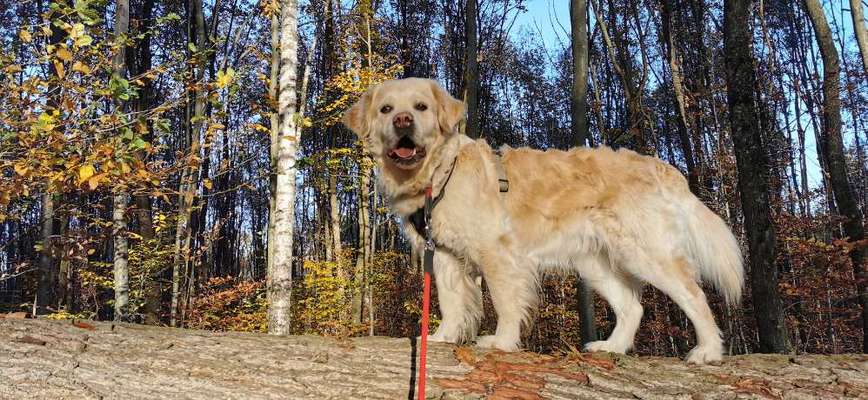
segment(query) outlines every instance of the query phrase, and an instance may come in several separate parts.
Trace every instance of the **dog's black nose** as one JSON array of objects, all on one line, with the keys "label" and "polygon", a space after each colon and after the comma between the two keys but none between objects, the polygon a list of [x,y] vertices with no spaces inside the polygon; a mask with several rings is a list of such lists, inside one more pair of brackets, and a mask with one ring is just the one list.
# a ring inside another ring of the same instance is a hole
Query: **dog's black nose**
[{"label": "dog's black nose", "polygon": [[393,124],[395,128],[407,128],[411,126],[413,122],[413,118],[411,114],[407,112],[402,112],[395,115],[393,119]]}]

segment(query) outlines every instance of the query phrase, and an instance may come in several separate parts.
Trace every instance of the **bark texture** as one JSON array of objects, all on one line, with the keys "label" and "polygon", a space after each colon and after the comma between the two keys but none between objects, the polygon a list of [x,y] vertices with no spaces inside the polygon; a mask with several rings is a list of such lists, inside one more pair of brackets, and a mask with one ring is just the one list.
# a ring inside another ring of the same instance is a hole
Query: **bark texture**
[{"label": "bark texture", "polygon": [[[593,142],[588,129],[587,112],[588,56],[587,11],[587,0],[571,0],[570,5],[571,29],[571,48],[573,60],[573,79],[571,91],[571,131],[575,146],[592,146]],[[595,321],[594,296],[592,290],[583,282],[579,282],[577,297],[577,305],[581,320],[581,336],[583,344],[597,340]]]},{"label": "bark texture", "polygon": [[[341,340],[310,336],[284,336],[196,331],[127,324],[38,320],[0,319],[0,398],[150,399],[157,398],[213,399],[224,398],[265,399],[396,399],[413,397],[416,353],[410,339],[371,337]],[[863,398],[868,391],[868,355],[801,356],[755,355],[728,357],[721,365],[696,367],[672,358],[620,356],[576,353],[557,357],[526,353],[482,352],[471,348],[434,344],[429,349],[429,398],[440,399],[699,399],[826,399]]]},{"label": "bark texture", "polygon": [[466,10],[465,33],[466,39],[465,64],[465,94],[464,99],[467,106],[467,120],[465,133],[472,138],[480,138],[479,126],[478,105],[479,76],[478,61],[478,29],[477,25],[478,7],[477,0],[467,0],[466,5]]},{"label": "bark texture", "polygon": [[[113,258],[113,269],[115,300],[114,307],[114,319],[120,321],[127,320],[129,304],[129,279],[127,225],[125,216],[129,202],[129,198],[122,188],[116,188],[116,193],[112,196],[113,202],[112,218]],[[116,2],[115,21],[115,40],[119,43],[123,43],[129,30],[129,0],[121,0]],[[126,79],[126,45],[120,44],[113,59],[113,72],[118,79]],[[124,102],[119,100],[116,105],[117,113],[123,113],[125,108]]]},{"label": "bark texture", "polygon": [[744,214],[744,222],[749,248],[750,282],[759,339],[759,352],[787,352],[790,347],[778,286],[776,239],[771,213],[769,179],[769,158],[760,127],[755,86],[754,60],[751,47],[750,10],[751,0],[729,0],[724,3],[725,32],[724,41],[727,89],[732,135],[735,150],[738,178],[738,187]]},{"label": "bark texture", "polygon": [[295,0],[281,1],[279,48],[273,48],[273,52],[279,50],[279,63],[278,112],[280,125],[278,132],[272,131],[271,155],[274,171],[272,183],[272,204],[269,222],[269,256],[267,270],[268,324],[270,333],[284,335],[289,334],[292,280],[294,209],[296,195],[295,184],[297,169],[295,164],[299,137],[295,122],[297,99],[296,83],[297,71],[297,18],[298,6]]}]

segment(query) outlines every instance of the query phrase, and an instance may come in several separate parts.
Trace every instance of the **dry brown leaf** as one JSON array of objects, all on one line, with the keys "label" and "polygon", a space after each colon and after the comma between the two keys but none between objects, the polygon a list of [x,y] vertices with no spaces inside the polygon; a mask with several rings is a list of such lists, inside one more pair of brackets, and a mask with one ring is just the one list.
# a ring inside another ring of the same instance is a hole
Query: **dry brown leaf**
[{"label": "dry brown leaf", "polygon": [[73,326],[74,326],[78,328],[94,331],[97,329],[94,325],[82,322],[73,322]]},{"label": "dry brown leaf", "polygon": [[459,361],[472,366],[476,365],[477,361],[477,357],[471,347],[461,346],[454,349],[454,355]]}]

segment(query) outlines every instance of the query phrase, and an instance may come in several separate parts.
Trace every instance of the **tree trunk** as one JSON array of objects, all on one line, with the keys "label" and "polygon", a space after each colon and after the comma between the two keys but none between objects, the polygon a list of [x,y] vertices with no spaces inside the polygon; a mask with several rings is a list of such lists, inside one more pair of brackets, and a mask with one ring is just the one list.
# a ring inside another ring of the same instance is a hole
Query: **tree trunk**
[{"label": "tree trunk", "polygon": [[[134,57],[127,57],[128,68],[131,75],[139,76],[151,70],[152,65],[151,38],[150,30],[152,25],[154,0],[144,0],[141,7],[136,14],[135,33],[142,35],[136,44],[134,51]],[[143,316],[146,324],[158,324],[160,320],[161,292],[160,280],[164,271],[148,271],[149,275],[144,284],[144,293]],[[148,194],[135,194],[133,198],[135,203],[135,215],[138,225],[138,233],[141,237],[141,241],[150,248],[157,246],[157,243],[152,243],[154,235],[151,200]],[[142,87],[137,98],[133,100],[134,111],[139,115],[146,113],[151,107],[152,89],[151,78],[142,78]],[[149,143],[152,139],[152,125],[146,121],[147,132],[142,135],[143,140]],[[147,156],[144,152],[140,152],[139,157],[145,162]]]},{"label": "tree trunk", "polygon": [[691,191],[695,196],[700,196],[700,183],[698,170],[695,164],[693,149],[688,131],[691,126],[687,110],[683,77],[676,49],[676,43],[674,39],[672,13],[673,8],[670,0],[661,0],[661,24],[662,44],[668,56],[672,82],[674,102],[678,111],[677,131],[688,174],[688,184]]},{"label": "tree trunk", "polygon": [[[419,342],[405,338],[372,337],[340,339],[311,336],[277,337],[253,333],[190,331],[132,324],[0,319],[0,399],[40,398],[51,399],[101,398],[138,400],[160,398],[211,399],[415,399]],[[567,400],[572,399],[676,398],[730,399],[734,398],[837,399],[858,398],[868,391],[868,365],[860,355],[747,355],[728,357],[723,363],[689,369],[694,378],[686,378],[685,363],[675,358],[620,356],[572,353],[564,356],[548,356],[529,353],[503,353],[430,342],[428,349],[428,398],[462,400],[486,398]]]},{"label": "tree trunk", "polygon": [[587,109],[588,65],[588,58],[587,5],[587,0],[571,0],[570,6],[571,28],[571,47],[573,63],[573,78],[571,94],[571,105],[572,135],[576,146],[593,146],[593,142],[588,128]]},{"label": "tree trunk", "polygon": [[[592,141],[588,127],[587,113],[588,60],[587,5],[586,0],[571,0],[570,4],[571,30],[571,47],[573,62],[573,80],[571,94],[571,128],[575,146],[592,146]],[[595,321],[594,298],[593,293],[583,281],[579,281],[577,289],[577,306],[581,321],[581,339],[583,344],[597,340]]]},{"label": "tree trunk", "polygon": [[359,232],[359,242],[354,274],[354,279],[352,299],[352,321],[356,324],[360,324],[362,320],[363,285],[371,283],[366,278],[368,264],[370,240],[369,191],[369,171],[365,164],[369,161],[364,156],[360,161],[359,174],[360,172],[359,191],[358,226]]},{"label": "tree trunk", "polygon": [[464,99],[467,106],[467,122],[465,131],[468,136],[475,139],[480,137],[479,127],[478,104],[479,77],[478,62],[478,40],[477,19],[478,9],[477,0],[466,0],[465,27],[465,38],[466,42],[465,61],[465,91]]},{"label": "tree trunk", "polygon": [[296,165],[295,161],[297,148],[300,137],[295,125],[296,108],[297,42],[297,16],[298,8],[295,0],[281,0],[280,5],[280,19],[272,18],[272,52],[279,52],[279,60],[272,59],[272,68],[279,64],[279,87],[270,87],[271,92],[278,95],[278,103],[277,118],[272,117],[272,122],[279,121],[279,127],[272,126],[271,158],[273,171],[272,178],[272,203],[268,234],[270,255],[267,268],[268,329],[271,334],[286,335],[290,331],[292,280],[294,218]]},{"label": "tree trunk", "polygon": [[[124,188],[116,188],[113,196],[112,233],[114,251],[113,260],[114,294],[114,320],[119,321],[124,321],[128,319],[129,307],[129,279],[127,225],[125,216],[129,200]],[[121,43],[113,59],[113,73],[117,79],[126,79],[126,47],[125,43],[127,34],[129,30],[129,0],[118,0],[116,3],[114,36],[116,43]],[[115,113],[123,113],[125,108],[123,101],[117,101]]]},{"label": "tree trunk", "polygon": [[[823,62],[823,128],[820,146],[826,160],[830,182],[839,213],[848,219],[844,223],[844,231],[851,242],[858,243],[865,238],[862,216],[849,182],[841,130],[840,69],[838,55],[825,14],[818,0],[804,0],[804,4],[815,31]],[[863,351],[868,353],[868,282],[864,264],[864,248],[856,244],[850,252],[862,311]]]},{"label": "tree trunk", "polygon": [[53,228],[55,216],[55,204],[54,195],[50,193],[44,193],[42,201],[41,224],[41,230],[42,248],[40,252],[39,267],[39,271],[35,304],[36,315],[47,314],[50,310],[49,308],[55,303],[57,274],[56,273],[56,261],[53,249]]},{"label": "tree trunk", "polygon": [[744,215],[744,224],[748,238],[752,296],[759,337],[759,351],[764,352],[788,352],[790,347],[778,287],[778,273],[776,265],[776,238],[771,214],[769,187],[769,161],[760,126],[756,104],[754,60],[751,47],[750,10],[751,0],[726,0],[724,4],[724,43],[726,78],[730,113],[731,132],[735,149],[739,191]]},{"label": "tree trunk", "polygon": [[864,70],[863,72],[868,76],[868,31],[866,31],[866,27],[865,16],[862,5],[862,0],[850,0],[850,8],[855,34],[860,52]]},{"label": "tree trunk", "polygon": [[127,229],[125,215],[128,201],[128,197],[126,193],[117,193],[113,195],[112,232],[114,243],[113,273],[114,281],[114,319],[117,321],[124,321],[129,319],[129,279],[128,256],[128,244],[126,230]]},{"label": "tree trunk", "polygon": [[[183,278],[187,275],[186,271],[190,268],[189,262],[192,231],[191,222],[194,201],[198,185],[200,142],[200,135],[204,120],[205,104],[206,100],[203,80],[208,57],[207,53],[198,55],[198,59],[193,68],[194,102],[192,115],[187,124],[190,128],[188,134],[189,148],[187,154],[188,159],[183,167],[180,183],[177,225],[175,238],[174,251],[172,285],[172,299],[170,315],[170,326],[177,326],[179,322],[178,315],[180,311],[181,289],[184,285]],[[207,40],[205,30],[202,0],[189,0],[188,6],[191,39],[195,36],[195,43],[199,52],[205,50]]]}]

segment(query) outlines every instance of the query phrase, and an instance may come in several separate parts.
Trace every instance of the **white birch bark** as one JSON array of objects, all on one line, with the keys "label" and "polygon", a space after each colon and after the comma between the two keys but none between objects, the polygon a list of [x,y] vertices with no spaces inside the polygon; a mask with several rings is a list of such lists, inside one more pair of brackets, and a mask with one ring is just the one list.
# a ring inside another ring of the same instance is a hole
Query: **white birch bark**
[{"label": "white birch bark", "polygon": [[[296,154],[300,135],[296,129],[297,17],[298,8],[296,0],[282,0],[280,4],[279,43],[276,37],[276,20],[272,18],[272,51],[279,51],[278,119],[279,129],[272,126],[272,140],[271,151],[273,171],[272,184],[272,206],[270,210],[269,229],[269,256],[267,270],[268,330],[271,334],[285,335],[289,333],[292,284],[292,258],[294,223],[294,206],[296,194]],[[276,65],[273,59],[272,68]]]}]

